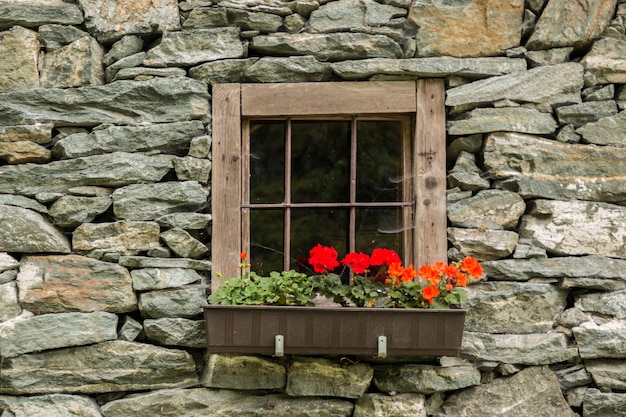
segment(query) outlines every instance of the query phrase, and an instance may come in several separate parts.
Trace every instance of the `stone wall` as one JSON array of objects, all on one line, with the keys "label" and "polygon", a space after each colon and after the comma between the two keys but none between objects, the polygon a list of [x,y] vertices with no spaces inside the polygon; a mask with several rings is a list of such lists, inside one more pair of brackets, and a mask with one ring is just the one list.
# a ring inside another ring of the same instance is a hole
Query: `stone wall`
[{"label": "stone wall", "polygon": [[[4,416],[318,416],[626,416],[626,111],[626,3],[622,0],[413,0],[135,0],[0,0],[0,383],[0,413]],[[483,260],[488,280],[470,288],[470,301],[461,357],[394,363],[343,358],[274,358],[207,354],[199,305],[204,301],[210,262],[210,248],[211,86],[216,83],[398,80],[445,77],[447,90],[449,256],[471,255]]]}]

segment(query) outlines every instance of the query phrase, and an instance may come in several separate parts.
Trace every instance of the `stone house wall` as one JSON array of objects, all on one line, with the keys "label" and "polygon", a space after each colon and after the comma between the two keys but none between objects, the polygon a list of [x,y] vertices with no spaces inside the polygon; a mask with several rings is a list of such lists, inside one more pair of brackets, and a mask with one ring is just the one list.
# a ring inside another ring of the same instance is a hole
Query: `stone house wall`
[{"label": "stone house wall", "polygon": [[[626,111],[626,3],[622,0],[426,0],[187,0],[20,0],[0,0],[0,415],[6,416],[318,416],[626,416]],[[346,358],[275,358],[208,354],[205,349],[201,312],[210,264],[211,86],[216,83],[414,80],[427,77],[445,78],[448,140],[448,206],[450,258],[471,254],[484,262],[487,280],[470,288],[470,301],[461,357],[407,362],[354,362]]]}]

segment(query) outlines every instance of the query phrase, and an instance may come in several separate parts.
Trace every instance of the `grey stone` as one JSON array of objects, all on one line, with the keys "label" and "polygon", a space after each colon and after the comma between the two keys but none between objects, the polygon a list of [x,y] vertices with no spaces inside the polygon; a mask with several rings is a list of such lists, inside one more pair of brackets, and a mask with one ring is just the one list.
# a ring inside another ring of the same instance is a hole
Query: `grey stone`
[{"label": "grey stone", "polygon": [[204,134],[205,128],[199,120],[183,122],[152,124],[137,126],[112,126],[89,133],[79,133],[67,136],[56,142],[53,148],[53,156],[61,159],[115,152],[136,152],[163,153],[184,156],[188,151],[192,138]]},{"label": "grey stone", "polygon": [[[549,332],[554,327],[555,317],[565,309],[568,292],[552,285],[546,284],[506,282],[481,282],[467,287],[468,300],[462,304],[469,309],[466,319],[465,327],[466,331],[489,333],[513,333],[520,334]],[[532,309],[527,308],[532,304]]]},{"label": "grey stone", "polygon": [[186,71],[181,68],[156,68],[137,67],[133,68],[123,68],[118,71],[112,81],[123,80],[135,80],[139,81],[144,80],[151,79],[155,77],[186,77]]},{"label": "grey stone", "polygon": [[615,84],[609,84],[607,85],[601,85],[584,89],[582,93],[582,98],[586,101],[595,101],[612,100],[615,96]]},{"label": "grey stone", "polygon": [[96,197],[68,196],[64,196],[59,199],[50,207],[49,214],[53,217],[55,224],[61,227],[74,227],[78,226],[82,223],[89,223],[98,215],[103,213],[111,206],[112,202],[111,198],[107,196]]},{"label": "grey stone", "polygon": [[200,306],[207,303],[205,292],[203,288],[198,286],[189,286],[184,288],[173,289],[157,290],[143,293],[139,295],[139,310],[144,318],[152,318],[156,319],[163,318],[194,318],[202,313]]},{"label": "grey stone", "polygon": [[81,10],[78,5],[59,0],[23,1],[17,2],[10,0],[3,0],[0,4],[0,30],[14,26],[35,27],[47,24],[80,25],[83,21],[83,15]]},{"label": "grey stone", "polygon": [[471,332],[464,332],[461,353],[462,357],[474,360],[493,361],[504,363],[527,365],[547,365],[572,360],[578,357],[578,351],[576,347],[570,347],[566,336],[562,333],[520,334],[494,334]]},{"label": "grey stone", "polygon": [[2,373],[0,377],[4,393],[12,395],[39,394],[62,392],[71,393],[104,393],[181,387],[196,383],[195,365],[191,355],[184,351],[175,349],[168,349],[145,344],[121,341],[109,341],[87,346],[75,347],[21,355],[14,358],[4,358],[2,366]]},{"label": "grey stone", "polygon": [[84,396],[63,394],[51,394],[49,395],[23,397],[0,395],[0,407],[6,415],[13,417],[29,417],[38,415],[50,417],[103,417],[95,400]]},{"label": "grey stone", "polygon": [[11,206],[21,207],[27,209],[35,211],[40,213],[47,214],[48,210],[46,206],[40,203],[36,200],[26,197],[18,195],[4,194],[0,194],[0,204]]},{"label": "grey stone", "polygon": [[599,40],[595,41],[589,52],[583,58],[580,62],[589,73],[594,76],[597,83],[622,83],[626,82],[626,69],[625,65],[626,57],[626,40],[605,37]]},{"label": "grey stone", "polygon": [[609,358],[622,359],[626,357],[626,321],[620,320],[613,320],[599,325],[592,321],[586,322],[572,329],[578,348],[580,355],[583,359],[592,359]]},{"label": "grey stone", "polygon": [[547,65],[552,65],[564,63],[569,61],[570,55],[574,52],[574,47],[567,47],[563,48],[557,48],[545,50],[533,51],[528,51],[524,53],[525,58],[529,61],[529,66],[533,68],[538,66]]},{"label": "grey stone", "polygon": [[42,46],[44,47],[49,51],[59,49],[77,40],[89,35],[88,33],[75,27],[56,24],[47,24],[39,27],[38,32],[39,40]]},{"label": "grey stone", "polygon": [[66,253],[72,252],[67,238],[40,214],[34,211],[18,207],[0,204],[0,223],[4,225],[0,229],[0,251],[23,253],[43,253],[47,252]]},{"label": "grey stone", "polygon": [[79,4],[84,11],[87,29],[101,42],[108,43],[115,41],[126,35],[145,35],[162,32],[168,30],[180,30],[180,19],[176,0],[143,0],[130,4],[113,0],[79,0]]},{"label": "grey stone", "polygon": [[532,204],[527,215],[523,216],[520,228],[520,237],[531,239],[539,246],[544,248],[550,253],[564,255],[600,255],[621,258],[626,257],[626,249],[622,243],[626,236],[626,207],[604,203],[577,201],[535,200]]},{"label": "grey stone", "polygon": [[132,415],[158,415],[164,417],[179,417],[183,416],[206,417],[221,415],[225,416],[246,415],[252,417],[280,416],[285,417],[298,415],[316,417],[351,417],[354,406],[352,402],[338,399],[326,398],[322,401],[318,398],[291,398],[281,394],[263,395],[251,395],[247,393],[227,390],[218,390],[203,388],[193,388],[189,389],[162,390],[131,396],[110,402],[101,406],[104,417],[126,417]]},{"label": "grey stone", "polygon": [[488,180],[482,178],[480,169],[476,166],[476,158],[474,154],[463,151],[461,151],[456,161],[455,165],[449,172],[447,178],[449,186],[456,187],[462,190],[478,191],[489,188],[490,184]]},{"label": "grey stone", "polygon": [[616,317],[620,319],[626,319],[626,291],[620,289],[620,291],[581,294],[575,297],[575,306],[584,312],[595,313]]},{"label": "grey stone", "polygon": [[141,291],[181,287],[188,284],[200,282],[202,278],[196,270],[180,268],[143,268],[130,271],[133,283],[133,289],[136,291]]},{"label": "grey stone", "polygon": [[600,256],[577,256],[573,257],[556,257],[544,259],[507,259],[482,263],[486,275],[493,279],[501,280],[526,281],[537,278],[546,279],[555,278],[574,279],[595,278],[601,280],[624,282],[626,278],[626,260],[616,259]]},{"label": "grey stone", "polygon": [[332,74],[332,70],[330,64],[320,62],[315,58],[311,56],[304,56],[300,57],[288,57],[284,58],[272,57],[263,57],[247,68],[244,73],[244,78],[252,82],[263,82],[267,83],[276,82],[303,82],[330,81]]},{"label": "grey stone", "polygon": [[75,196],[92,197],[101,197],[110,196],[112,193],[112,189],[106,187],[90,186],[81,186],[77,187],[72,187],[67,190],[70,194]]},{"label": "grey stone", "polygon": [[297,33],[301,31],[305,26],[307,22],[305,18],[298,14],[291,14],[293,15],[286,16],[284,20],[283,24],[287,32],[292,33]]},{"label": "grey stone", "polygon": [[195,158],[206,158],[210,159],[211,157],[210,150],[211,152],[212,139],[212,135],[204,135],[202,136],[194,137],[191,142],[188,155]]},{"label": "grey stone", "polygon": [[14,318],[20,315],[22,312],[18,299],[18,292],[16,283],[13,281],[4,282],[0,278],[0,327],[6,321]]},{"label": "grey stone", "polygon": [[621,113],[611,116],[602,118],[594,122],[588,123],[576,130],[576,132],[582,136],[584,142],[600,145],[610,145],[622,147],[626,147],[626,112],[619,112]]},{"label": "grey stone", "polygon": [[427,412],[424,395],[412,393],[402,393],[393,396],[373,393],[369,394],[366,393],[356,401],[353,417],[359,417],[382,416],[400,416],[427,417]]},{"label": "grey stone", "polygon": [[571,124],[575,127],[580,127],[587,123],[595,122],[603,118],[616,115],[618,111],[616,103],[614,100],[607,100],[605,101],[591,101],[569,106],[561,106],[556,109],[556,112],[560,125]]},{"label": "grey stone", "polygon": [[41,73],[40,78],[41,86],[45,88],[62,88],[88,86],[96,86],[104,84],[105,73],[102,63],[104,51],[97,41],[89,36],[85,36],[59,49],[51,51],[45,54],[41,63]]},{"label": "grey stone", "polygon": [[473,229],[448,227],[448,239],[454,247],[458,249],[463,256],[471,256],[481,261],[505,258],[512,254],[518,242],[518,234],[514,232],[510,231],[477,228]]},{"label": "grey stone", "polygon": [[144,328],[147,339],[161,345],[177,346],[195,348],[206,348],[205,322],[201,320],[191,320],[183,318],[162,318],[160,319],[148,319],[144,320]]},{"label": "grey stone", "polygon": [[[550,0],[541,15],[531,36],[525,46],[530,50],[570,46],[580,49],[587,47],[602,34],[609,24],[615,10],[616,0],[592,0],[582,3],[565,0]],[[567,30],[563,30],[566,26]]]},{"label": "grey stone", "polygon": [[85,312],[102,311],[114,313],[130,312],[137,309],[137,299],[132,289],[132,282],[129,272],[124,268],[116,264],[101,261],[76,255],[66,256],[26,256],[21,262],[21,267],[17,279],[20,303],[26,309],[36,314],[75,312]]},{"label": "grey stone", "polygon": [[[183,24],[183,29],[198,29],[215,28],[229,26],[227,11],[229,9],[222,7],[195,7],[190,10],[188,15]],[[281,17],[275,16],[279,19]]]},{"label": "grey stone", "polygon": [[209,193],[202,185],[195,181],[186,181],[184,182],[169,182],[150,184],[133,184],[117,189],[112,195],[115,215],[119,218],[134,220],[152,220],[166,214],[181,211],[196,211],[206,204]]},{"label": "grey stone", "polygon": [[208,354],[206,360],[207,366],[201,379],[202,384],[207,387],[214,388],[224,388],[240,390],[273,389],[284,389],[287,381],[287,372],[284,365],[278,363],[268,359],[252,356],[220,354]]},{"label": "grey stone", "polygon": [[48,123],[46,124],[39,123],[31,125],[5,126],[0,126],[0,142],[12,142],[27,141],[40,144],[46,144],[50,142],[52,138],[52,130],[54,126]]},{"label": "grey stone", "polygon": [[596,389],[588,389],[584,396],[583,403],[583,412],[585,417],[604,417],[608,416],[615,417],[622,417],[626,416],[626,394],[618,393],[603,393]]},{"label": "grey stone", "polygon": [[585,367],[592,376],[596,386],[604,392],[619,391],[623,392],[626,388],[626,364],[621,360],[614,360],[606,359],[604,360],[591,360],[585,361]]},{"label": "grey stone", "polygon": [[107,83],[113,82],[118,72],[124,69],[129,69],[142,66],[147,56],[146,52],[141,51],[123,58],[121,58],[117,61],[109,65],[105,70],[105,77]]},{"label": "grey stone", "polygon": [[15,270],[10,270],[8,271],[0,272],[0,284],[3,284],[15,280],[17,276],[17,271]]},{"label": "grey stone", "polygon": [[85,87],[73,89],[39,89],[0,93],[0,111],[3,115],[0,125],[17,125],[39,123],[52,123],[56,126],[93,126],[103,123],[119,124],[164,123],[200,119],[209,113],[207,88],[204,83],[187,78],[176,79],[168,78],[157,78],[145,81],[119,81],[101,86]]},{"label": "grey stone", "polygon": [[354,61],[350,60],[332,63],[331,67],[336,74],[345,79],[365,79],[378,74],[384,74],[402,76],[408,76],[424,78],[431,77],[442,77],[454,75],[472,78],[481,78],[512,73],[526,70],[526,63],[524,59],[513,59],[500,57],[486,58],[459,58],[442,56],[438,57],[407,59],[374,58]]},{"label": "grey stone", "polygon": [[62,313],[33,316],[23,315],[4,322],[0,326],[0,337],[3,341],[0,351],[0,356],[7,358],[18,356],[25,353],[37,352],[45,350],[92,344],[117,339],[117,315],[105,312],[93,312],[91,313]]},{"label": "grey stone", "polygon": [[177,178],[180,181],[196,181],[203,185],[208,184],[212,166],[211,160],[202,158],[197,158],[189,156],[185,157],[174,159],[174,166]]},{"label": "grey stone", "polygon": [[378,367],[375,369],[374,382],[377,388],[384,392],[412,392],[425,394],[429,394],[440,391],[451,391],[481,384],[480,383],[480,371],[470,365],[466,365],[445,367],[430,365],[407,364],[403,365],[387,367]]},{"label": "grey stone", "polygon": [[160,237],[171,250],[180,257],[186,258],[199,259],[205,256],[209,251],[208,247],[198,240],[194,238],[191,234],[184,230],[179,228],[173,228],[161,233]]},{"label": "grey stone", "polygon": [[372,28],[390,26],[394,26],[399,18],[405,17],[408,13],[406,9],[385,4],[381,4],[371,0],[342,0],[344,1],[330,2],[321,6],[311,13],[308,23],[308,30],[314,33],[322,33],[345,32],[349,31],[369,33]]},{"label": "grey stone", "polygon": [[[579,416],[571,410],[562,394],[557,378],[549,368],[545,366],[527,368],[509,377],[498,378],[491,382],[472,389],[451,394],[434,416],[439,417],[452,415],[462,417],[500,417],[505,409],[507,417],[526,417],[531,415],[537,417],[550,417],[554,416],[573,417]],[[525,388],[520,390],[520,386]]]},{"label": "grey stone", "polygon": [[580,143],[581,139],[580,135],[577,133],[575,127],[570,124],[562,127],[558,132],[556,136],[556,140],[562,143]]},{"label": "grey stone", "polygon": [[255,12],[234,8],[194,8],[189,14],[183,25],[184,29],[211,28],[229,26],[235,26],[244,31],[250,30],[265,33],[277,32],[283,23],[283,19],[279,16],[271,13]]},{"label": "grey stone", "polygon": [[281,0],[220,0],[220,5],[224,7],[229,7],[242,9],[251,11],[275,14],[281,16],[286,16],[293,13],[292,9]]},{"label": "grey stone", "polygon": [[468,135],[478,133],[487,133],[497,131],[505,131],[534,134],[549,134],[555,132],[557,128],[557,123],[550,114],[541,112],[537,110],[520,107],[510,107],[506,108],[477,108],[454,119],[447,122],[447,130],[450,135]]},{"label": "grey stone", "polygon": [[26,141],[19,142],[0,143],[0,158],[10,164],[37,163],[47,163],[52,159],[50,151],[46,148],[38,144]]},{"label": "grey stone", "polygon": [[15,259],[15,258],[8,254],[3,252],[0,252],[0,272],[6,272],[4,271],[14,270],[18,269],[20,264],[18,260]]},{"label": "grey stone", "polygon": [[157,218],[155,220],[162,228],[176,228],[176,227],[187,230],[199,230],[206,229],[209,225],[212,218],[212,214],[200,213],[172,213]]},{"label": "grey stone", "polygon": [[257,57],[252,57],[243,59],[226,59],[217,61],[207,62],[191,68],[189,72],[190,77],[200,80],[211,85],[222,83],[226,83],[243,82],[245,79],[244,74],[247,69],[260,59]]},{"label": "grey stone", "polygon": [[114,152],[109,154],[91,156],[64,161],[54,161],[46,165],[28,164],[5,166],[0,166],[0,192],[10,194],[37,195],[41,193],[65,193],[71,188],[82,186],[94,186],[115,187],[140,182],[147,182],[158,181],[165,176],[173,166],[172,157],[164,155],[149,156],[138,153],[132,153]]},{"label": "grey stone", "polygon": [[140,334],[143,330],[143,325],[129,316],[124,316],[122,323],[118,332],[118,340],[130,341],[131,342],[135,340]]},{"label": "grey stone", "polygon": [[561,387],[566,389],[578,387],[590,384],[592,381],[590,374],[586,370],[586,366],[580,365],[576,365],[562,369],[558,369],[554,371],[554,372],[558,379]]},{"label": "grey stone", "polygon": [[557,325],[561,326],[561,328],[571,329],[579,326],[583,323],[591,320],[591,316],[582,312],[580,309],[574,307],[565,310],[557,316],[555,321]]},{"label": "grey stone", "polygon": [[287,377],[287,385],[285,391],[289,396],[316,396],[358,398],[366,391],[372,379],[374,371],[370,366],[364,363],[352,364],[344,367],[327,359],[303,358],[298,358],[289,366]]},{"label": "grey stone", "polygon": [[108,52],[103,56],[103,63],[108,66],[121,59],[134,54],[141,52],[143,47],[143,40],[140,36],[134,35],[126,35],[112,45]]},{"label": "grey stone", "polygon": [[119,264],[131,268],[185,268],[203,271],[210,271],[212,266],[211,261],[201,260],[197,260],[178,258],[168,259],[170,258],[159,258],[136,256],[122,256],[119,260]]},{"label": "grey stone", "polygon": [[347,33],[319,34],[300,33],[296,34],[283,34],[279,33],[254,37],[250,45],[251,50],[270,55],[311,55],[323,61],[341,61],[351,59],[378,58],[398,58],[403,54],[399,45],[389,37],[382,35],[373,35],[357,33]]},{"label": "grey stone", "polygon": [[[30,89],[39,87],[38,60],[37,58],[40,50],[40,43],[36,32],[19,26],[15,26],[8,31],[0,32],[0,54],[5,58],[0,61],[0,92],[16,90]],[[8,6],[0,3],[0,27],[2,24],[2,10]]]},{"label": "grey stone", "polygon": [[186,31],[164,33],[160,44],[148,51],[144,66],[174,66],[195,65],[202,62],[231,58],[241,58],[244,52],[242,43],[239,39],[239,30],[235,28],[219,28],[217,29],[197,29]]},{"label": "grey stone", "polygon": [[447,90],[446,105],[451,106],[469,105],[476,106],[488,104],[495,101],[506,99],[520,102],[555,105],[556,104],[571,104],[580,102],[580,92],[583,86],[583,66],[577,63],[566,63],[562,64],[537,67],[524,72],[518,72],[477,81]]},{"label": "grey stone", "polygon": [[485,169],[497,180],[495,184],[496,188],[510,189],[525,198],[541,197],[559,199],[575,199],[614,202],[623,202],[626,198],[624,194],[622,161],[626,158],[626,149],[613,147],[600,147],[591,145],[565,144],[533,136],[511,133],[492,133],[485,139],[484,160]]},{"label": "grey stone", "polygon": [[517,225],[520,218],[525,212],[526,205],[522,199],[518,194],[509,191],[499,190],[483,190],[478,192],[475,196],[460,201],[447,207],[447,215],[449,220],[454,227],[499,229],[504,229],[513,230]]},{"label": "grey stone", "polygon": [[468,153],[475,154],[482,148],[483,141],[482,140],[482,135],[478,134],[456,138],[451,142],[446,151],[446,158],[449,160],[456,160],[463,151]]},{"label": "grey stone", "polygon": [[96,249],[112,252],[116,252],[127,255],[137,254],[143,251],[159,246],[159,235],[160,229],[157,223],[145,221],[119,221],[107,223],[83,223],[75,229],[72,235],[72,244],[75,251],[90,251]]},{"label": "grey stone", "polygon": [[416,35],[418,54],[422,56],[489,56],[502,55],[504,50],[520,46],[521,31],[524,8],[524,1],[518,0],[509,0],[501,3],[495,8],[489,0],[461,0],[463,1],[430,2],[413,2],[410,9],[409,24],[419,28]]}]

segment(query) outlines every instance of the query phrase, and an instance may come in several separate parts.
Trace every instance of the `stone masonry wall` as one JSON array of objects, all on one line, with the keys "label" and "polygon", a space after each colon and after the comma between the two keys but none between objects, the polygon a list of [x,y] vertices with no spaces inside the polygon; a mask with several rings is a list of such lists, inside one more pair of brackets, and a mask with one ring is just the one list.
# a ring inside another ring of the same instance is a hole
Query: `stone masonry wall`
[{"label": "stone masonry wall", "polygon": [[[133,0],[0,0],[0,415],[13,417],[56,416],[120,417],[125,416],[468,416],[626,416],[626,47],[626,2],[622,0]],[[214,83],[414,80],[423,77],[445,78],[447,92],[449,258],[472,255],[484,262],[487,280],[472,287],[461,357],[404,362],[352,361],[347,358],[275,358],[206,353],[201,312],[210,267],[211,87]]]}]

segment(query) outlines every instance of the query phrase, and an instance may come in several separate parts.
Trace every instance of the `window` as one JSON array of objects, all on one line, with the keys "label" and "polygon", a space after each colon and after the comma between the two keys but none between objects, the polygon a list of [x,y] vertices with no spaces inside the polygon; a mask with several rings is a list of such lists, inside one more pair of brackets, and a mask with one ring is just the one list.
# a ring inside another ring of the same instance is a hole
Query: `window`
[{"label": "window", "polygon": [[[354,250],[370,252],[374,247],[390,247],[396,249],[406,261],[420,264],[446,260],[447,247],[445,201],[445,130],[444,89],[442,80],[420,80],[414,82],[305,83],[291,84],[222,84],[213,87],[213,111],[212,252],[213,270],[225,277],[236,276],[240,251],[249,252],[253,268],[262,272],[296,267],[297,259],[316,243],[331,244],[343,253]],[[221,278],[213,276],[213,289],[221,283]]]}]

